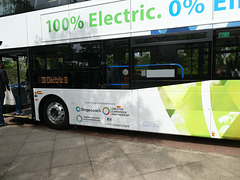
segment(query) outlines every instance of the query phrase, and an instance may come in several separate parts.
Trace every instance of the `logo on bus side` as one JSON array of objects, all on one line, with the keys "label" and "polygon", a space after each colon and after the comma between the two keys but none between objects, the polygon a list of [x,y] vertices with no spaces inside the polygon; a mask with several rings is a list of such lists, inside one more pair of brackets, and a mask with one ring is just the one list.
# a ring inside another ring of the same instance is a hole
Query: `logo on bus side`
[{"label": "logo on bus side", "polygon": [[82,111],[80,112],[93,113],[101,113],[101,109],[87,108],[85,108],[81,107],[81,109],[78,105],[76,108],[77,113],[78,112]]},{"label": "logo on bus side", "polygon": [[102,110],[103,114],[105,115],[109,115],[110,113],[110,109],[108,107],[104,107]]},{"label": "logo on bus side", "polygon": [[78,105],[76,108],[77,113],[78,112],[80,112],[80,107]]},{"label": "logo on bus side", "polygon": [[76,119],[78,122],[82,122],[82,118],[83,119],[81,115],[78,115],[76,118]]}]

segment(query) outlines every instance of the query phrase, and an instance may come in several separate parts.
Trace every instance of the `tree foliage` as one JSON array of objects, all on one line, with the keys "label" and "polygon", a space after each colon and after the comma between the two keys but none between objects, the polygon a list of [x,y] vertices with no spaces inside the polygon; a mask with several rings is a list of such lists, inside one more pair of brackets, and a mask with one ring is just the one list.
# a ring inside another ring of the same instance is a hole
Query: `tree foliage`
[{"label": "tree foliage", "polygon": [[[18,84],[17,67],[17,62],[15,58],[3,58],[3,67],[6,71],[11,84]],[[23,57],[18,57],[19,63],[19,71],[20,79],[20,83],[25,81],[26,77],[26,69],[27,71],[26,59]]]}]

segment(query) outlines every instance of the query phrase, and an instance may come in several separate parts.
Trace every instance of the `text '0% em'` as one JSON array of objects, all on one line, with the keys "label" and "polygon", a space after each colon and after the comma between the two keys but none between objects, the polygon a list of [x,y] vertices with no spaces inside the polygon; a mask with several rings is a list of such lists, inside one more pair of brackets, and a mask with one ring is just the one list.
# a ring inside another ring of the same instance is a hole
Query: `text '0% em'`
[{"label": "text '0% em'", "polygon": [[80,20],[80,16],[79,15],[77,19],[75,16],[73,16],[70,18],[70,22],[68,18],[63,18],[62,20],[56,19],[53,21],[49,20],[45,23],[48,24],[48,28],[49,32],[52,32],[52,28],[55,32],[57,32],[61,29],[65,31],[69,29],[70,28],[70,24],[74,25],[74,30],[78,27],[80,29],[82,29],[84,26],[84,22]]},{"label": "text '0% em'", "polygon": [[[203,3],[198,3],[198,0],[195,0],[194,2],[191,0],[184,0],[183,5],[184,8],[189,9],[191,10],[188,13],[189,16],[191,14],[194,9],[196,13],[202,13],[205,9],[205,7]],[[180,0],[174,0],[170,3],[169,7],[169,11],[170,15],[176,17],[174,16],[178,16],[181,12],[182,8],[182,4],[178,1]]]}]

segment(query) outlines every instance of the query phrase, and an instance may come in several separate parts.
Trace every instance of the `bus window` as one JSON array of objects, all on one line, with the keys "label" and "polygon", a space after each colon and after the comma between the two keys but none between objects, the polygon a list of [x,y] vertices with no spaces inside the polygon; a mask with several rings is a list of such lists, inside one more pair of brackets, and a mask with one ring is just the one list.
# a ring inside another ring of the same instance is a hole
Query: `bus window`
[{"label": "bus window", "polygon": [[[140,48],[134,48],[135,71],[134,72],[135,78],[165,78],[184,79],[203,78],[208,75],[209,57],[208,44],[202,44],[185,44],[175,45],[155,46]],[[155,76],[153,75],[154,71],[150,71],[155,69]],[[157,75],[158,71],[159,69],[159,76]]]},{"label": "bus window", "polygon": [[87,42],[85,43],[78,43],[72,44],[71,48],[72,54],[72,58],[65,62],[66,64],[67,71],[71,71],[72,72],[73,80],[73,85],[74,87],[83,88],[103,88],[104,86],[104,73],[101,60],[101,53],[100,42]]},{"label": "bus window", "polygon": [[239,29],[234,29],[230,30],[220,30],[216,31],[215,37],[216,39],[215,62],[215,72],[214,74],[216,79],[236,79],[240,78],[240,61],[239,57],[240,47],[240,34]]},{"label": "bus window", "polygon": [[[150,40],[146,39],[144,43],[139,45],[136,43],[144,42],[144,37],[142,40],[139,38],[134,42],[138,45],[133,49],[134,61],[134,68],[133,77],[134,87],[138,88],[141,87],[155,86],[164,85],[183,82],[190,81],[202,80],[210,78],[210,61],[211,57],[210,48],[211,47],[209,42],[199,42],[199,40],[193,39],[192,42],[188,39],[179,41],[175,41],[168,36],[167,42],[157,42],[157,41],[165,38],[150,38]],[[200,35],[195,37],[201,37]],[[190,36],[185,36],[188,38]]]},{"label": "bus window", "polygon": [[28,11],[42,9],[54,7],[68,4],[70,3],[69,0],[28,0],[27,2],[27,6],[28,10],[27,8]]},{"label": "bus window", "polygon": [[129,41],[125,39],[123,40],[113,40],[105,41],[104,44],[104,59],[106,60],[107,68],[107,84],[108,88],[129,88],[130,84],[129,79],[129,52]]},{"label": "bus window", "polygon": [[0,0],[0,16],[14,14],[25,12],[25,1],[23,0],[14,1],[12,0]]},{"label": "bus window", "polygon": [[87,1],[89,0],[71,0],[71,3],[75,3],[80,2]]},{"label": "bus window", "polygon": [[[37,47],[32,49],[33,55],[32,54],[33,62],[33,84],[37,84],[40,87],[67,87],[70,85],[69,81],[71,80],[71,76],[67,74],[65,74],[65,70],[64,63],[65,59],[69,59],[69,45],[56,45],[58,46],[53,46]],[[65,79],[67,81],[64,81],[64,77]]]},{"label": "bus window", "polygon": [[69,56],[68,46],[66,45],[62,45],[60,46],[53,46],[41,47],[35,48],[34,52],[35,64],[35,68],[36,70],[49,71],[62,71],[63,69],[63,60]]}]

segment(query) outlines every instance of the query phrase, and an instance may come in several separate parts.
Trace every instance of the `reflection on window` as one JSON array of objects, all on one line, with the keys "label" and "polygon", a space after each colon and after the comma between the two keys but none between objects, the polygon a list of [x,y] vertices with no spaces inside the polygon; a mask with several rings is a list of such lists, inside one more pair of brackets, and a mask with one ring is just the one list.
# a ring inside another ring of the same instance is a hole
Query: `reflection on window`
[{"label": "reflection on window", "polygon": [[6,70],[8,78],[10,79],[10,84],[18,84],[18,81],[16,73],[17,71],[17,62],[15,58],[9,57],[2,57],[2,59],[1,59],[3,63],[4,69]]},{"label": "reflection on window", "polygon": [[32,55],[33,61],[33,85],[38,85],[41,87],[68,87],[70,83],[68,79],[72,80],[71,79],[70,76],[64,72],[64,63],[65,59],[69,59],[69,46],[67,45],[56,45],[52,46],[47,46],[41,47],[43,46],[36,47],[32,49],[33,53]]},{"label": "reflection on window", "polygon": [[209,34],[206,32],[197,32],[193,33],[184,34],[180,34],[172,35],[174,34],[168,35],[168,34],[160,36],[156,36],[149,38],[141,38],[135,39],[135,44],[140,44],[145,43],[143,44],[150,43],[166,42],[175,41],[183,41],[197,39],[207,39]]},{"label": "reflection on window", "polygon": [[87,1],[89,0],[71,0],[71,3],[75,3],[80,2]]},{"label": "reflection on window", "polygon": [[175,45],[155,46],[136,48],[134,50],[134,59],[135,63],[134,68],[134,76],[136,79],[157,78],[191,79],[207,78],[209,71],[209,66],[210,56],[207,43],[200,43],[196,44],[181,44]]},{"label": "reflection on window", "polygon": [[[88,1],[90,0],[0,0],[0,16],[9,15],[27,12],[30,11],[43,9],[65,5],[72,3],[76,3],[81,2]],[[97,0],[93,0],[91,1],[95,1]]]},{"label": "reflection on window", "polygon": [[52,70],[57,71],[62,71],[63,69],[63,63],[64,59],[68,58],[68,46],[64,45],[58,45],[56,46],[37,47],[36,47],[34,51],[34,56],[35,62],[34,60],[35,65],[35,69],[39,71],[48,71]]},{"label": "reflection on window", "polygon": [[61,57],[49,58],[43,58],[37,57],[35,63],[35,69],[39,71],[51,71],[49,70],[59,71],[63,70],[63,59]]},{"label": "reflection on window", "polygon": [[125,39],[126,40],[113,40],[90,42],[85,42],[61,45],[42,46],[36,47],[31,49],[32,53],[33,67],[33,84],[38,87],[66,87],[90,89],[121,88],[130,88],[129,71],[129,41]]},{"label": "reflection on window", "polygon": [[224,32],[220,30],[216,32],[216,43],[215,64],[215,75],[217,79],[231,79],[240,78],[240,62],[239,58],[240,47],[239,43],[240,37],[239,29],[233,29],[228,31],[224,31]]},{"label": "reflection on window", "polygon": [[31,10],[35,10],[48,8],[64,5],[69,4],[69,0],[29,0],[27,1],[28,7],[28,11]]},{"label": "reflection on window", "polygon": [[0,16],[4,15],[15,14],[25,12],[25,1],[23,0],[14,0],[16,1],[10,0],[0,0]]},{"label": "reflection on window", "polygon": [[108,40],[110,41],[105,41],[104,46],[106,63],[107,63],[107,84],[108,88],[129,88],[130,83],[129,82],[129,57],[128,40]]},{"label": "reflection on window", "polygon": [[[0,57],[0,59],[3,63],[4,69],[6,70],[8,78],[9,78],[10,82],[11,85],[16,84],[18,84],[17,67],[17,65],[19,65],[19,83],[24,82],[26,77],[26,72],[28,67],[26,62],[27,60],[28,59],[24,56],[19,56],[13,57],[10,55],[8,56],[6,56]],[[17,62],[18,60],[18,63]]]},{"label": "reflection on window", "polygon": [[[0,16],[7,15],[16,14],[25,12],[29,11],[42,9],[54,7],[63,5],[70,4],[70,0],[0,0]],[[76,2],[80,2],[82,1],[78,1]]]},{"label": "reflection on window", "polygon": [[73,85],[74,87],[83,88],[103,88],[105,85],[103,75],[104,77],[103,66],[102,68],[103,63],[101,61],[100,43],[98,42],[92,42],[88,43],[76,43],[71,46],[72,56],[74,58],[65,61],[67,71],[71,71],[73,79]]}]

